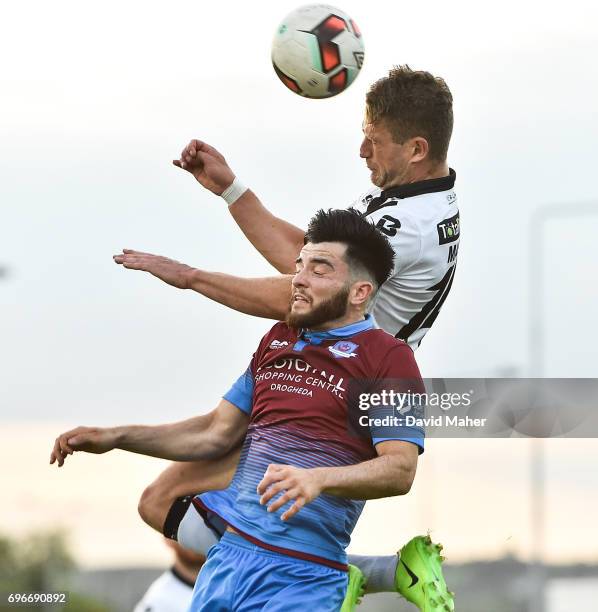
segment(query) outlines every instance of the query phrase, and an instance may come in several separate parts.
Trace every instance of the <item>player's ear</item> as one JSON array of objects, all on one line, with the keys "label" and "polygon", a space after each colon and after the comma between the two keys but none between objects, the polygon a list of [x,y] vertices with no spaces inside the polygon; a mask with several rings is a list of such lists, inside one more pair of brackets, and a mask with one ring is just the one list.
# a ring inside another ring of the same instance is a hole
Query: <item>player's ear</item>
[{"label": "player's ear", "polygon": [[429,145],[428,141],[424,138],[418,136],[410,139],[409,144],[411,148],[411,162],[413,163],[418,162],[424,160],[428,156],[429,152]]},{"label": "player's ear", "polygon": [[374,291],[374,287],[372,283],[367,281],[357,281],[352,286],[349,299],[352,305],[356,306],[360,306],[366,304],[371,297]]}]

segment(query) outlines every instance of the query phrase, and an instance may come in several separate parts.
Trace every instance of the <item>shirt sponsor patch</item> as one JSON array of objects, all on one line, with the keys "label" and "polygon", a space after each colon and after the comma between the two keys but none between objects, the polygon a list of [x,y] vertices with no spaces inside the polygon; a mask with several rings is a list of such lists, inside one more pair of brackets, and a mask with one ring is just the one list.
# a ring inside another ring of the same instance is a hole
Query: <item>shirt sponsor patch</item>
[{"label": "shirt sponsor patch", "polygon": [[452,217],[445,219],[437,224],[437,228],[439,239],[439,244],[442,245],[456,241],[460,235],[460,228],[459,213],[458,213]]}]

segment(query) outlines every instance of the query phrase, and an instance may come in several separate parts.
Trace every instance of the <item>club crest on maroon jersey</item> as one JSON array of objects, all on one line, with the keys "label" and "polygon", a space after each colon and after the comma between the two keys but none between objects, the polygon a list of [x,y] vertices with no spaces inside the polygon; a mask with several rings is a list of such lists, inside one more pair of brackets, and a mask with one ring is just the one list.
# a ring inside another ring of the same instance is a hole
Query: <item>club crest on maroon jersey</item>
[{"label": "club crest on maroon jersey", "polygon": [[349,358],[358,356],[356,352],[354,352],[358,347],[358,345],[348,341],[344,340],[336,343],[328,349],[336,358]]}]

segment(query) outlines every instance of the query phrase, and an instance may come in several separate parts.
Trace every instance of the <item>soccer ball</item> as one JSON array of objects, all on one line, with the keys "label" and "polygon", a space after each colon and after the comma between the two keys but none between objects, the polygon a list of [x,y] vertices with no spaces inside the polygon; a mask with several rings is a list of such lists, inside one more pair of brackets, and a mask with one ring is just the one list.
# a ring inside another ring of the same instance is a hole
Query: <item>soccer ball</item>
[{"label": "soccer ball", "polygon": [[328,5],[319,4],[302,6],[287,15],[277,30],[272,47],[272,61],[274,69],[283,84],[296,94],[310,98],[325,98],[334,96],[343,91],[353,82],[362,67],[364,56],[364,47],[361,33],[355,22],[345,12]]}]

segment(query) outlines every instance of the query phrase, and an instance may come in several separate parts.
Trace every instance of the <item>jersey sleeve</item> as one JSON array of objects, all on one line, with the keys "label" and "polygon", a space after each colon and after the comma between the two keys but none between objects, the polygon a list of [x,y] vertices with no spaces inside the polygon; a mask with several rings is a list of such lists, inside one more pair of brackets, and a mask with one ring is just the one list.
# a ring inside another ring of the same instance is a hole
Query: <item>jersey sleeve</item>
[{"label": "jersey sleeve", "polygon": [[425,388],[412,349],[407,345],[402,343],[391,349],[383,360],[373,385],[370,388],[370,399],[368,411],[371,438],[374,445],[384,441],[395,440],[407,441],[417,445],[420,454],[424,452],[424,428],[414,423],[424,417],[424,408]]},{"label": "jersey sleeve", "polygon": [[259,365],[260,359],[269,343],[271,335],[281,324],[277,323],[267,334],[263,336],[246,370],[233,384],[229,390],[224,394],[223,398],[233,404],[243,412],[250,415],[253,407],[254,377]]},{"label": "jersey sleeve", "polygon": [[389,241],[395,252],[395,258],[394,275],[401,274],[420,259],[422,252],[422,233],[416,221],[412,216],[401,211],[399,206],[389,206],[380,209],[366,216]]},{"label": "jersey sleeve", "polygon": [[229,390],[222,398],[233,404],[243,412],[249,415],[252,411],[253,401],[254,379],[252,370],[253,358],[251,363],[244,373],[235,381]]}]

